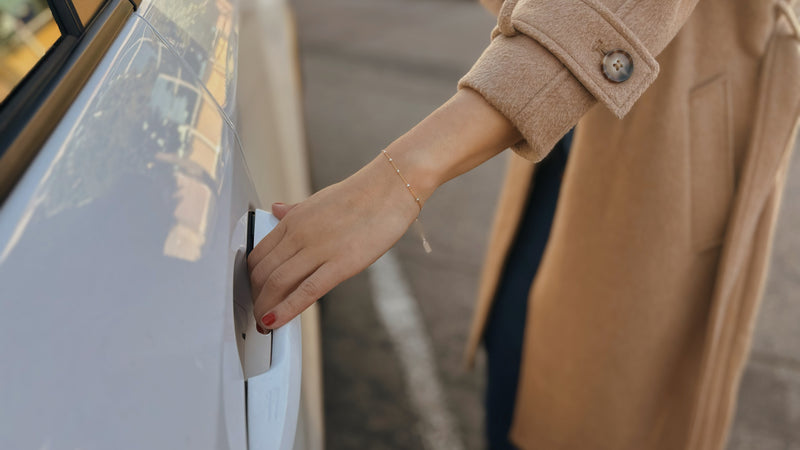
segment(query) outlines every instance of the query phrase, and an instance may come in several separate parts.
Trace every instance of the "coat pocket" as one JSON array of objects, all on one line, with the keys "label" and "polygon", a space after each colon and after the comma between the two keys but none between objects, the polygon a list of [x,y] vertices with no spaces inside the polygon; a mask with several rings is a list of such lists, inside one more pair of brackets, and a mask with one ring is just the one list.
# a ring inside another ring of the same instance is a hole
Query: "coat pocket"
[{"label": "coat pocket", "polygon": [[727,225],[733,198],[735,179],[729,84],[727,77],[723,74],[716,77],[693,88],[689,94],[689,165],[691,188],[690,192],[691,198],[691,239],[692,249],[696,252],[702,252],[722,243]]}]

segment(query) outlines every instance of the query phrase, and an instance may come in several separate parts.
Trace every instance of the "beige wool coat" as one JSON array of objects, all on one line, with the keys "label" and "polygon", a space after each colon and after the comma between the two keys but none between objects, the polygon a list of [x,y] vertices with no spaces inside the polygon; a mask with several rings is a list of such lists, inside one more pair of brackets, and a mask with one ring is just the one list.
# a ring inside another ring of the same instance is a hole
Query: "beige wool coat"
[{"label": "beige wool coat", "polygon": [[[577,125],[549,242],[530,292],[520,381],[511,437],[521,448],[543,450],[710,450],[723,448],[734,410],[739,380],[745,363],[764,282],[775,221],[800,110],[800,28],[788,3],[774,0],[504,0],[495,0],[498,22],[487,50],[458,84],[475,90],[517,126],[525,139],[514,146],[491,231],[467,353],[471,361],[478,346],[505,258],[515,235],[537,163],[573,125]],[[630,54],[635,68],[630,78],[620,84],[606,80],[600,67],[605,53],[619,48]]]}]

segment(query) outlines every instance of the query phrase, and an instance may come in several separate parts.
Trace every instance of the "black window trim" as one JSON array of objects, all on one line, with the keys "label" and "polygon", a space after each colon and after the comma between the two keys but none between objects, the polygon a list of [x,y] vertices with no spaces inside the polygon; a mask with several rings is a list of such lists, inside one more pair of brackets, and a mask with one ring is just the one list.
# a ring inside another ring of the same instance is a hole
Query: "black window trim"
[{"label": "black window trim", "polygon": [[110,46],[138,5],[141,0],[107,0],[84,28],[70,0],[47,0],[62,34],[55,44],[0,105],[0,207],[14,187],[78,94]]}]

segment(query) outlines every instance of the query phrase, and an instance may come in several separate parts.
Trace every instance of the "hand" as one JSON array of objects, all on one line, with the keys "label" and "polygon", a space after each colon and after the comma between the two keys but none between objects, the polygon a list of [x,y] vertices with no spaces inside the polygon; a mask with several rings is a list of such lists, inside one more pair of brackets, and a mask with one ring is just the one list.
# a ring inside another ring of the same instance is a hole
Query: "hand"
[{"label": "hand", "polygon": [[[253,250],[248,258],[254,301],[254,313],[261,330],[280,327],[296,316],[338,284],[365,269],[395,244],[418,215],[419,207],[402,180],[382,154],[378,154],[373,160],[353,175],[316,193],[301,203],[289,206],[276,205],[272,211],[281,221]],[[450,100],[389,146],[387,150],[423,203],[443,183],[481,164],[521,138],[520,134],[507,119],[476,93],[468,89],[460,89]]]},{"label": "hand", "polygon": [[254,313],[261,330],[279,328],[299,314],[338,284],[365,269],[393,246],[406,231],[419,212],[416,202],[383,155],[378,155],[374,160],[349,178],[320,190],[302,202],[294,205],[273,204],[272,212],[281,221],[252,251],[248,259],[254,303]]}]

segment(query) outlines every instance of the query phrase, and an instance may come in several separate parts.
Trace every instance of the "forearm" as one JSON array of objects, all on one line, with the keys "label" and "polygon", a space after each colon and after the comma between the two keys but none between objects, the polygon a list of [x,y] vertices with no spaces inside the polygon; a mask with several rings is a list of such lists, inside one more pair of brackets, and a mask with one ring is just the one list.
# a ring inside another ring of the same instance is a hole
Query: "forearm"
[{"label": "forearm", "polygon": [[478,166],[520,140],[521,136],[509,121],[489,104],[477,93],[469,89],[461,89],[443,105],[432,113],[412,129],[389,145],[386,149],[408,181],[414,188],[423,203],[440,185]]}]

